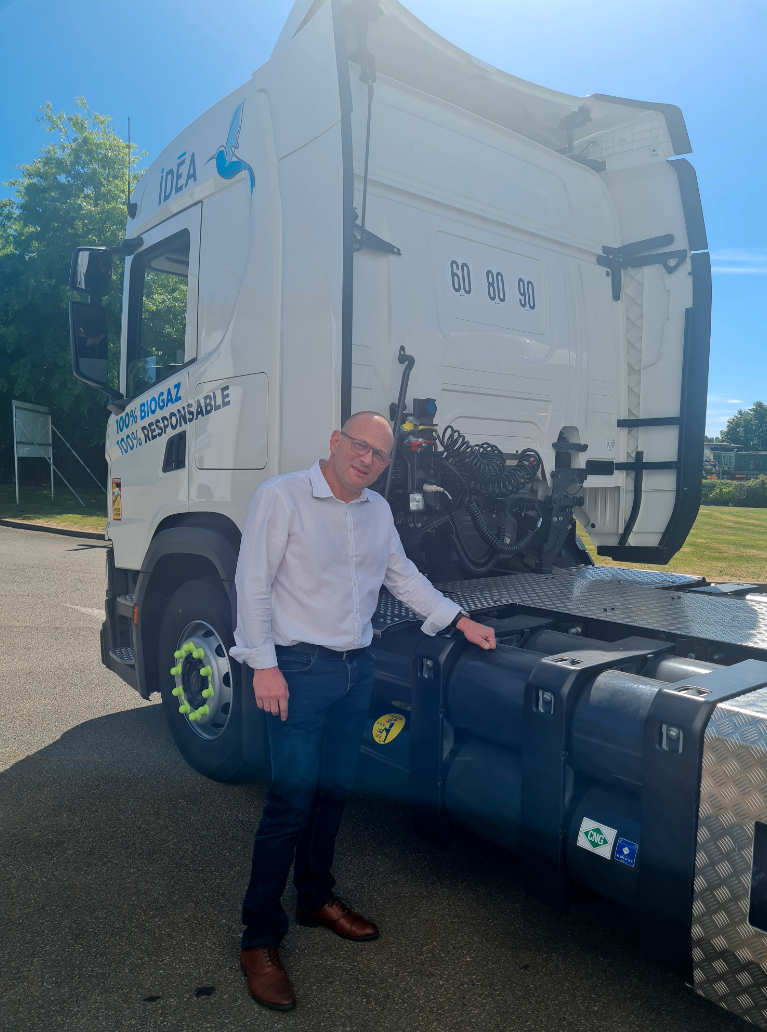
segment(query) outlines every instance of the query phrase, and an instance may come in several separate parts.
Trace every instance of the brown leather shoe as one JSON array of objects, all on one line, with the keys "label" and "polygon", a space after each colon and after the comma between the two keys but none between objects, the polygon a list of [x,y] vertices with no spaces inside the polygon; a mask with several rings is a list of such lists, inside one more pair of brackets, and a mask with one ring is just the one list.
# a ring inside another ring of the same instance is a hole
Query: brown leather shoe
[{"label": "brown leather shoe", "polygon": [[241,951],[240,957],[242,966],[247,976],[250,992],[254,999],[265,1007],[275,1010],[285,1011],[293,1009],[296,1004],[295,996],[286,972],[281,962],[277,946],[272,945]]},{"label": "brown leather shoe", "polygon": [[371,941],[378,938],[379,930],[375,924],[353,911],[347,901],[335,896],[330,902],[312,913],[305,913],[296,906],[296,919],[298,924],[306,926],[321,926],[326,927],[342,938],[357,941]]}]

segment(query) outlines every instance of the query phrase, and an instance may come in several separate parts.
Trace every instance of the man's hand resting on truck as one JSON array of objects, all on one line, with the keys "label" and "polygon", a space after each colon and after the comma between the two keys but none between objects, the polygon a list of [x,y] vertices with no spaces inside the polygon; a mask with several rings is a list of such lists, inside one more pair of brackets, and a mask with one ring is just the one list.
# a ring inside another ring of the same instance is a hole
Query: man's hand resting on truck
[{"label": "man's hand resting on truck", "polygon": [[478,645],[485,649],[494,649],[496,645],[494,629],[473,621],[466,617],[462,617],[455,626],[459,630],[463,633],[465,637],[470,643]]},{"label": "man's hand resting on truck", "polygon": [[286,681],[278,667],[263,669],[256,669],[253,673],[253,684],[256,703],[259,708],[275,716],[280,716],[283,721],[287,719],[289,693]]}]

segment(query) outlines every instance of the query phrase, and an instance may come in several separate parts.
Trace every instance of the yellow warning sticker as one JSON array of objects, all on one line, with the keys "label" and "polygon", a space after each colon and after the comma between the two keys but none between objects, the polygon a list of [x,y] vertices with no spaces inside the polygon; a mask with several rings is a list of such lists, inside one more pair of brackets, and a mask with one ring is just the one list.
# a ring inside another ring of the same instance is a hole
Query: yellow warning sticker
[{"label": "yellow warning sticker", "polygon": [[390,713],[379,718],[373,725],[372,734],[375,741],[380,744],[386,744],[390,742],[399,734],[406,722],[405,716],[398,713]]},{"label": "yellow warning sticker", "polygon": [[112,519],[115,521],[120,521],[122,513],[121,510],[121,478],[112,478]]}]

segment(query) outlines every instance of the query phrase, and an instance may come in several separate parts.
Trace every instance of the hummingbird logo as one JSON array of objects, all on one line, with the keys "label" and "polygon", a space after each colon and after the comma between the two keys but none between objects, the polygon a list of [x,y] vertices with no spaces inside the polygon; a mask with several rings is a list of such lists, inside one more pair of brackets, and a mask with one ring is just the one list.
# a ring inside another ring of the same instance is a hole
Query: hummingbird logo
[{"label": "hummingbird logo", "polygon": [[231,179],[243,171],[247,171],[250,181],[252,194],[254,189],[255,179],[252,166],[237,156],[245,101],[243,100],[234,111],[225,144],[219,147],[217,151],[206,163],[215,160],[217,173],[224,179]]},{"label": "hummingbird logo", "polygon": [[390,713],[379,718],[374,724],[372,730],[372,735],[375,741],[380,744],[387,744],[393,740],[399,733],[406,723],[406,719],[401,713]]}]

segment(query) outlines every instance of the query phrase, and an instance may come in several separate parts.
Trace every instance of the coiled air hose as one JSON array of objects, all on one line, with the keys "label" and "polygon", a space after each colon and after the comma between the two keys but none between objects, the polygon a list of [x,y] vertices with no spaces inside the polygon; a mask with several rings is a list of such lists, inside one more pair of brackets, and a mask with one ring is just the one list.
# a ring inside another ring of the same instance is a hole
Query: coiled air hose
[{"label": "coiled air hose", "polygon": [[477,496],[491,498],[503,498],[522,490],[530,484],[542,466],[542,459],[534,449],[523,449],[515,466],[507,468],[505,455],[496,445],[486,442],[475,445],[470,444],[465,436],[452,425],[448,425],[439,439],[444,451],[444,458],[464,479],[470,492]]}]

